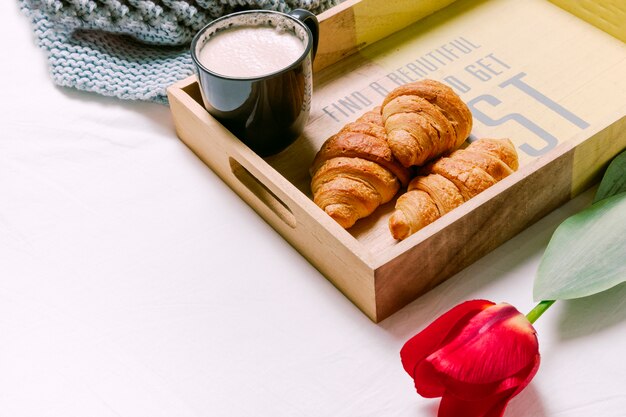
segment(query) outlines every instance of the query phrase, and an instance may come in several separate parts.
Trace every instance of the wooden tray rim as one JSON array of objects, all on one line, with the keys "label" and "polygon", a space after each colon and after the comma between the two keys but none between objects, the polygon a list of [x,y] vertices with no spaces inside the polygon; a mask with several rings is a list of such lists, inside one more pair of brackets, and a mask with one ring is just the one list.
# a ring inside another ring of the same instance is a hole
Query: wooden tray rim
[{"label": "wooden tray rim", "polygon": [[422,229],[406,239],[379,253],[375,254],[354,236],[340,226],[314,203],[311,199],[290,182],[278,171],[244,144],[225,128],[205,110],[203,106],[187,93],[186,89],[197,82],[197,77],[193,75],[168,87],[168,93],[189,104],[188,108],[194,115],[205,123],[218,126],[224,135],[222,139],[226,141],[239,163],[245,162],[244,166],[283,201],[291,212],[296,205],[317,222],[367,265],[370,269],[375,270],[403,254],[474,210],[489,202],[501,193],[546,165],[557,159],[608,127],[625,119],[623,109],[617,109],[605,116],[602,122],[589,129],[579,132],[544,155],[523,166],[522,168]]}]

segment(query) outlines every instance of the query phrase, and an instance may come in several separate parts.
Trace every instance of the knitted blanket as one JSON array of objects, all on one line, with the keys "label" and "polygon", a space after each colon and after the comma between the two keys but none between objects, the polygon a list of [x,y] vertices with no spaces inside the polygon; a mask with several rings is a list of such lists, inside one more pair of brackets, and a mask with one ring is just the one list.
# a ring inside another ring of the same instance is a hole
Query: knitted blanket
[{"label": "knitted blanket", "polygon": [[47,54],[51,76],[56,84],[124,99],[153,101],[167,104],[165,88],[175,82],[192,74],[194,69],[189,50],[189,44],[195,33],[212,20],[226,14],[247,9],[266,9],[287,12],[296,8],[304,8],[317,13],[335,5],[342,0],[18,0],[21,8],[33,23],[37,43]]}]

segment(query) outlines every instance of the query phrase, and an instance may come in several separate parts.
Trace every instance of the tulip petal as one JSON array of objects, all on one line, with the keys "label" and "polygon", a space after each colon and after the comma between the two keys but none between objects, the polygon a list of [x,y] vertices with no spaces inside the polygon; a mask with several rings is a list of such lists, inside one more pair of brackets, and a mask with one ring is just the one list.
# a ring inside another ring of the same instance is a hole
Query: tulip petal
[{"label": "tulip petal", "polygon": [[[516,395],[524,389],[531,381],[537,372],[539,368],[540,362],[540,356],[537,352],[536,359],[522,383],[518,385],[517,389],[512,396],[512,397]],[[521,371],[520,374],[523,372],[525,371]]]},{"label": "tulip petal", "polygon": [[407,341],[400,352],[403,366],[406,372],[414,378],[417,391],[424,397],[435,397],[443,395],[444,388],[439,384],[437,374],[430,374],[426,375],[424,370],[417,378],[415,373],[417,365],[448,340],[454,338],[473,317],[482,311],[494,305],[492,301],[482,300],[471,300],[458,305],[442,315],[419,333]]},{"label": "tulip petal", "polygon": [[440,374],[445,375],[448,379],[471,384],[485,384],[502,381],[535,363],[538,353],[538,343],[534,329],[527,319],[513,307],[507,304],[498,304],[475,315],[455,338],[431,355],[427,359]]},{"label": "tulip petal", "polygon": [[422,361],[416,366],[413,377],[416,390],[423,398],[434,398],[443,396],[446,390],[445,375],[441,375],[432,365],[429,361]]},{"label": "tulip petal", "polygon": [[470,401],[463,400],[451,395],[444,394],[439,407],[438,417],[501,417],[504,413],[507,404],[514,395],[514,389],[511,389],[486,399]]},{"label": "tulip petal", "polygon": [[500,381],[484,384],[472,384],[452,379],[440,375],[440,379],[445,387],[445,394],[453,396],[461,400],[472,401],[484,400],[510,390],[514,390],[512,397],[523,390],[530,382],[538,370],[540,361],[537,354],[535,361],[515,374]]}]

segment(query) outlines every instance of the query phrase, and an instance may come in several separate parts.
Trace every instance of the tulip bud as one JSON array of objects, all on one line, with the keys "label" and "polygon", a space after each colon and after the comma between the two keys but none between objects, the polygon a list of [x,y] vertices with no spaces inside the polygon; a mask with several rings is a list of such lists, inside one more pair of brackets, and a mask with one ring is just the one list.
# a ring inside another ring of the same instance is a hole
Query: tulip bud
[{"label": "tulip bud", "polygon": [[403,367],[414,380],[417,392],[426,398],[442,397],[438,417],[501,417],[509,400],[525,388],[538,370],[540,358],[536,333],[528,319],[511,305],[505,303],[497,304],[484,300],[473,300],[458,305],[438,318],[421,332],[406,342],[401,351],[401,356]]}]

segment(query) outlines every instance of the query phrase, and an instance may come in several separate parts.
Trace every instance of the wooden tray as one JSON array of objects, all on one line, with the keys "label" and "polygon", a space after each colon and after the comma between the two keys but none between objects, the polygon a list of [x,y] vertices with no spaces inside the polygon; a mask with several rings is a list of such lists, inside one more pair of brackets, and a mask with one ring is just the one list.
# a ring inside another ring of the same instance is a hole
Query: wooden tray
[{"label": "wooden tray", "polygon": [[[252,152],[203,109],[195,76],[169,87],[168,93],[178,136],[236,192],[372,320],[380,321],[444,280],[464,268],[592,184],[608,161],[626,146],[626,45],[602,30],[624,39],[625,6],[616,1],[607,1],[602,11],[619,20],[615,26],[592,10],[573,11],[586,16],[603,31],[545,0],[429,1],[349,1],[320,15],[321,40],[314,82],[314,102],[308,126],[303,136],[281,154],[264,160]],[[399,84],[424,77],[441,80],[451,85],[469,105],[475,118],[472,137],[510,137],[520,153],[520,170],[402,242],[392,240],[386,222],[395,202],[382,206],[371,216],[346,232],[311,201],[308,168],[323,141],[366,110],[380,103],[385,93]],[[576,7],[580,2],[559,1],[560,5]]]}]

